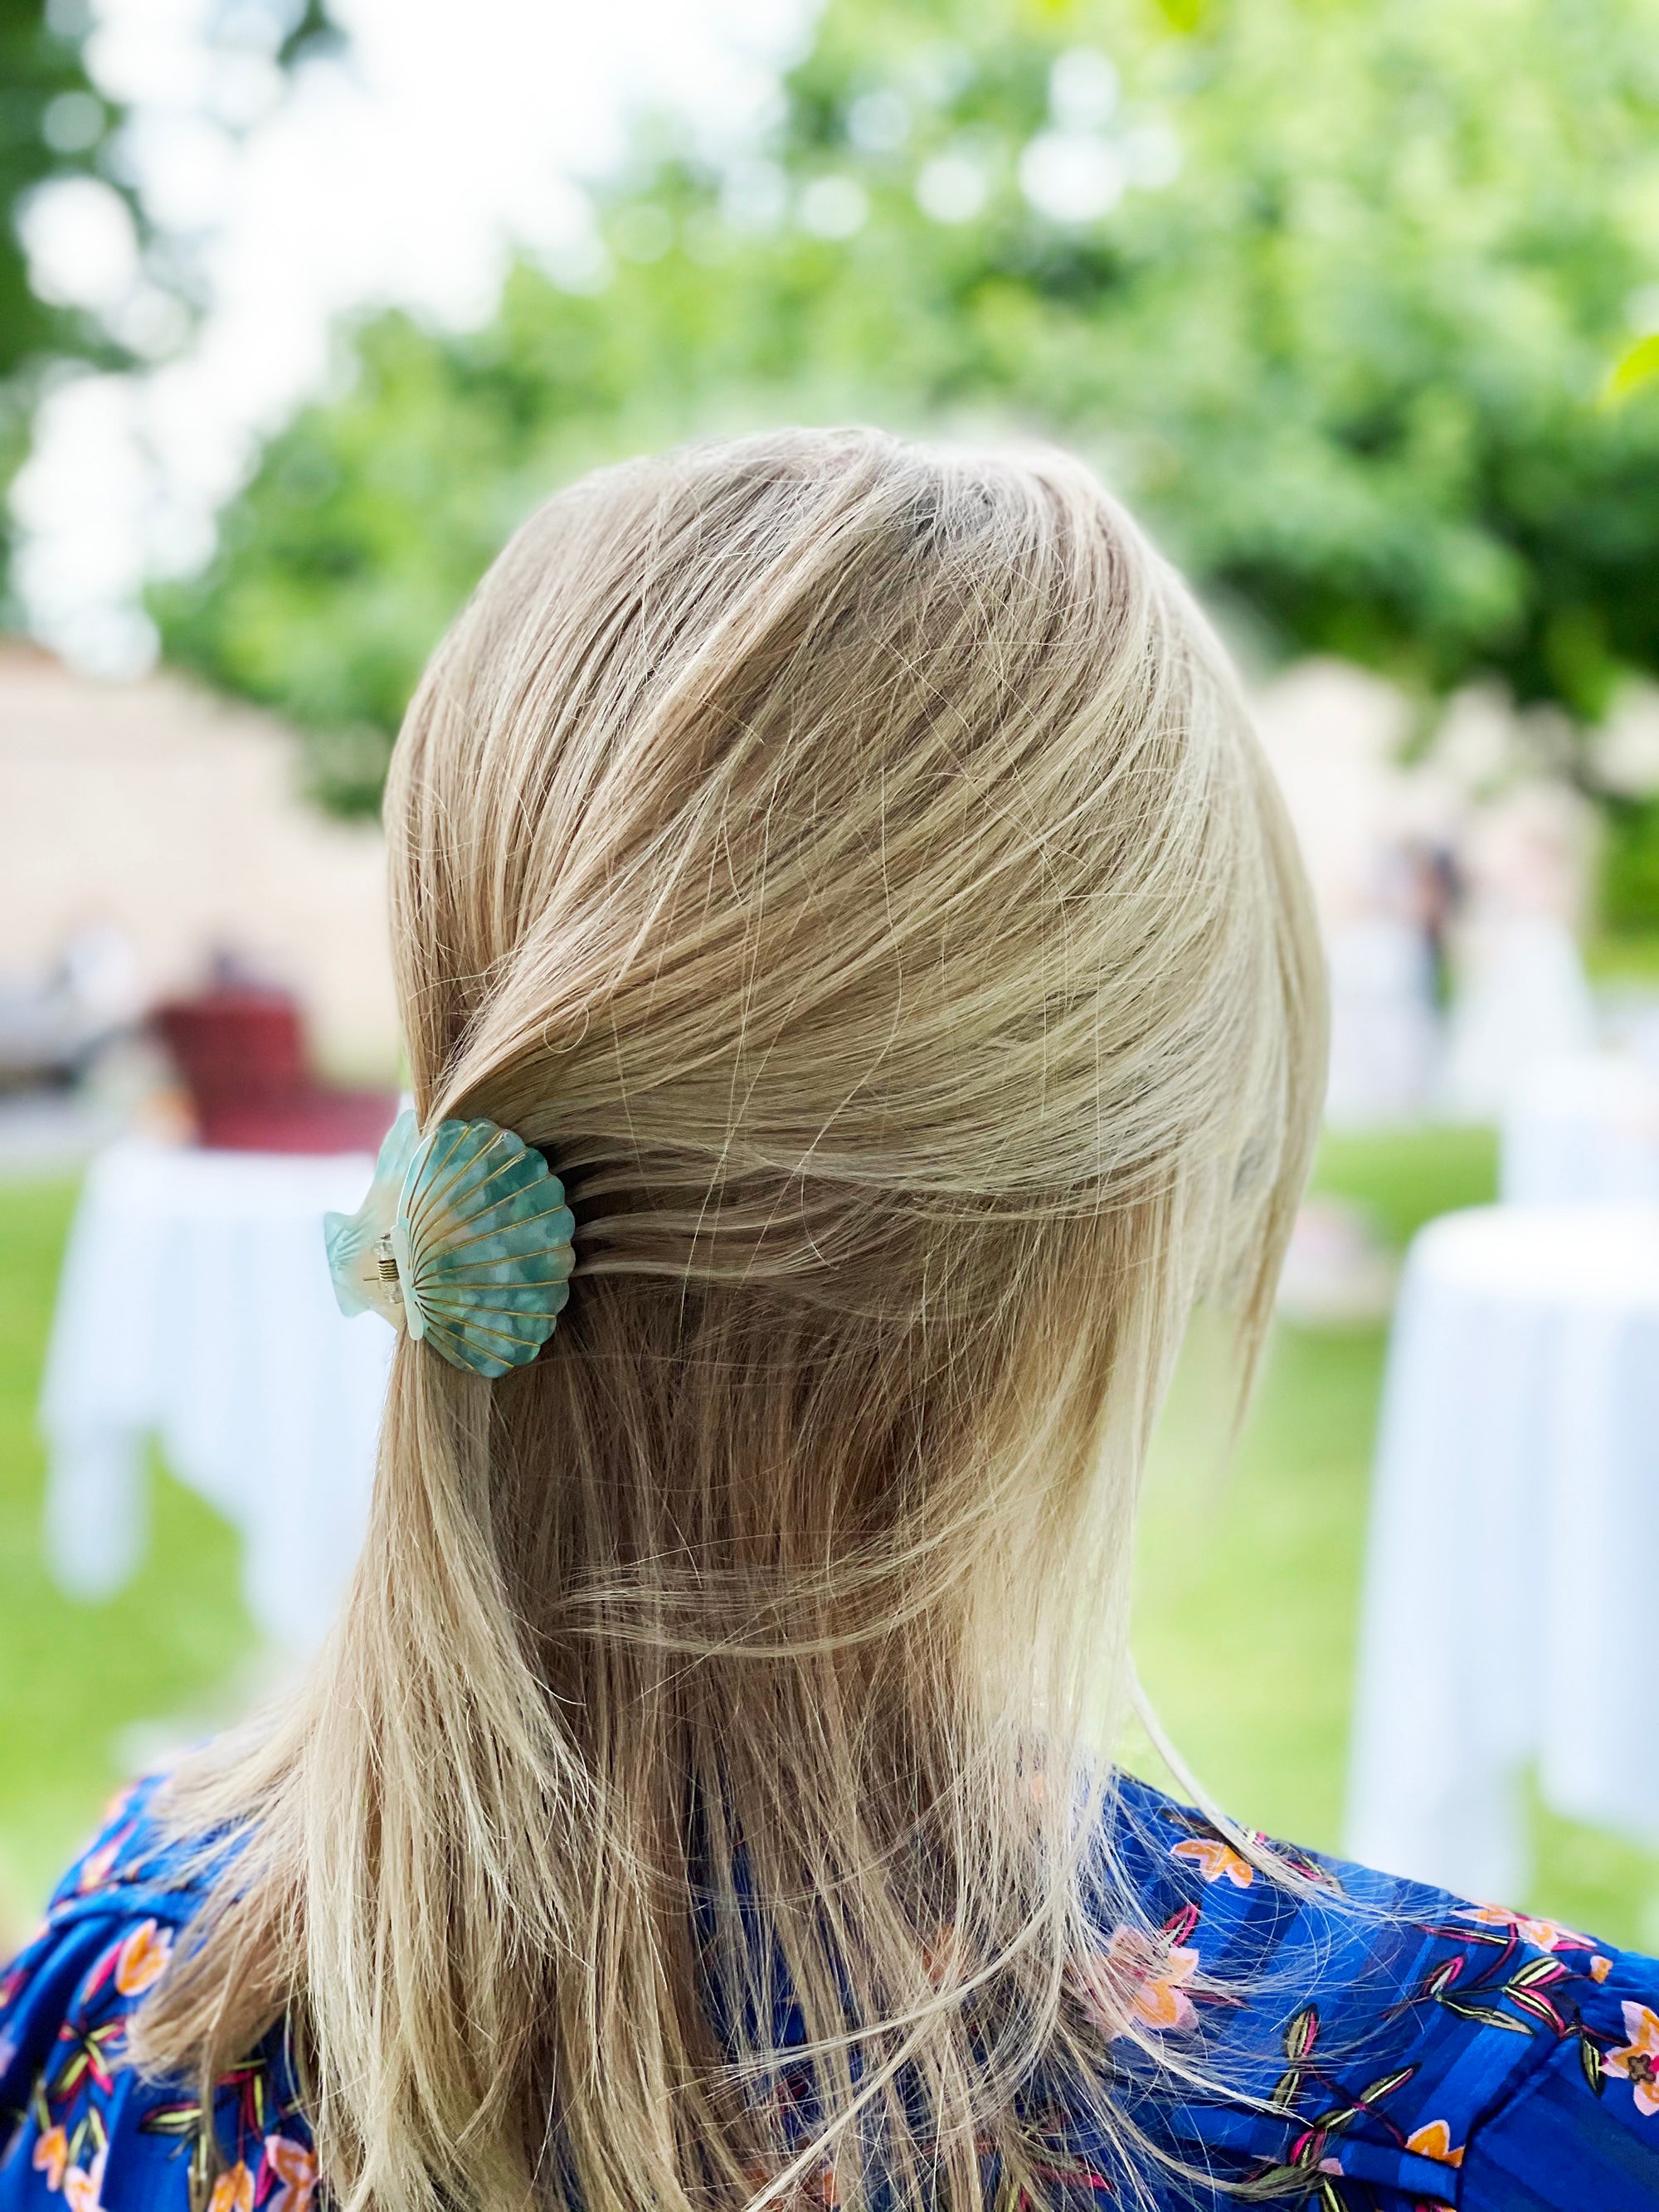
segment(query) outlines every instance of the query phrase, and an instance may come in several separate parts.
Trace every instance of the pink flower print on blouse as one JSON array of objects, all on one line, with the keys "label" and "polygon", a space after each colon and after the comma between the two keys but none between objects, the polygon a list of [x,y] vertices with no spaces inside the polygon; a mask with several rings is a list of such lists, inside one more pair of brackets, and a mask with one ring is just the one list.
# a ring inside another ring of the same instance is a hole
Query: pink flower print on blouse
[{"label": "pink flower print on blouse", "polygon": [[82,1863],[76,1877],[76,1888],[78,1894],[88,1893],[104,1886],[131,1834],[131,1828],[119,1831],[88,1854]]},{"label": "pink flower print on blouse", "polygon": [[1592,1940],[1550,1918],[1524,1914],[1490,1904],[1462,1908],[1454,1917],[1493,1926],[1509,1928],[1535,1948],[1553,1953],[1561,1949],[1593,1949]]},{"label": "pink flower print on blouse", "polygon": [[106,2146],[99,2149],[89,2169],[70,2165],[64,2177],[64,2195],[71,2212],[102,2212],[101,2191],[107,2151]]},{"label": "pink flower print on blouse", "polygon": [[270,2197],[264,2212],[311,2212],[318,2177],[316,2154],[300,2142],[277,2134],[265,2138],[264,2148],[267,2169],[276,2176],[282,2186]]},{"label": "pink flower print on blouse", "polygon": [[1607,2052],[1605,2061],[1606,2072],[1630,2081],[1638,2111],[1648,2118],[1659,2117],[1659,2015],[1646,2006],[1627,2001],[1621,2005],[1627,2044]]},{"label": "pink flower print on blouse", "polygon": [[[1178,1942],[1159,1946],[1139,1929],[1121,1925],[1113,1931],[1104,1952],[1096,1954],[1076,1970],[1075,1980],[1082,1998],[1097,2021],[1114,2038],[1127,2033],[1132,2024],[1160,2033],[1186,2028],[1195,2021],[1196,2012],[1186,1988],[1200,1965],[1199,1951]],[[1182,1915],[1186,1932],[1190,1932],[1191,1917]]]}]

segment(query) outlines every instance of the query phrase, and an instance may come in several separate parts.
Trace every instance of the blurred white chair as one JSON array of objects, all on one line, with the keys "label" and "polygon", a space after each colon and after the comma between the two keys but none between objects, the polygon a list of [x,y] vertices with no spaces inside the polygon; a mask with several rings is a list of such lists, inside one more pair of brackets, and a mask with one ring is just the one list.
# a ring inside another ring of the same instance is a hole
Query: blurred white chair
[{"label": "blurred white chair", "polygon": [[1346,1845],[1357,1858],[1477,1898],[1516,1901],[1528,1873],[1520,1781],[1534,1761],[1543,1799],[1560,1813],[1650,1844],[1659,1843],[1659,1747],[1647,1650],[1659,1588],[1659,1206],[1487,1207],[1442,1217],[1420,1232],[1408,1255],[1390,1344],[1367,1551]]}]

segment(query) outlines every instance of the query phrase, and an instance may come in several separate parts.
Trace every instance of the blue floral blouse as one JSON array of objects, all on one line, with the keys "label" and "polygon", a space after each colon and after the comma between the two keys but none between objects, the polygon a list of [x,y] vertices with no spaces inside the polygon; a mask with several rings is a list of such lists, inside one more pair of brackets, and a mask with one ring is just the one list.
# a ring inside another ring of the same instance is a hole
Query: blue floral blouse
[{"label": "blue floral blouse", "polygon": [[[1267,1881],[1197,1814],[1127,1777],[1115,1796],[1119,1852],[1161,1942],[1127,1925],[1101,1927],[1100,1984],[1158,2037],[1205,2028],[1205,2054],[1234,2084],[1225,2097],[1137,2091],[1131,2065],[1121,2087],[1142,2128],[1212,2184],[1164,2183],[1159,2202],[1218,2211],[1238,2201],[1325,2212],[1653,2212],[1659,2205],[1659,1962],[1620,1952],[1563,1926],[1300,1853],[1286,1853],[1313,1885],[1304,1894]],[[198,1896],[151,1816],[154,1779],[131,1791],[53,1896],[44,1925],[0,1981],[0,2212],[311,2212],[319,2183],[279,2030],[219,2084],[210,2123],[191,2094],[140,2079],[124,2055],[129,2015],[160,1976]],[[1053,2148],[1045,2178],[1060,2203],[1084,2212],[1133,2198],[1113,2179],[1112,2154],[1054,2083],[1036,2082],[1029,2116]]]}]

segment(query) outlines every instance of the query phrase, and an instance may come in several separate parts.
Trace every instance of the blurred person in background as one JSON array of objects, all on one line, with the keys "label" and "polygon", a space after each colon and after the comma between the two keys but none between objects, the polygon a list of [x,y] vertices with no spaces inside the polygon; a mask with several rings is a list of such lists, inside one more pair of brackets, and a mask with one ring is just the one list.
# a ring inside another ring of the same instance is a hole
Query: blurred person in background
[{"label": "blurred person in background", "polygon": [[[1548,1923],[1275,1845],[1115,1769],[1108,1754],[1134,1685],[1126,1648],[1131,1527],[1147,1438],[1194,1301],[1231,1304],[1248,1380],[1310,1157],[1324,1075],[1324,991],[1301,866],[1229,666],[1184,586],[1085,471],[1061,457],[981,458],[852,431],[774,434],[606,471],[555,499],[514,538],[433,660],[403,728],[388,799],[394,938],[417,1127],[337,1247],[365,1300],[404,1310],[368,1541],[336,1635],[291,1703],[138,1786],[58,1892],[45,1927],[0,1986],[0,2205],[305,2211],[317,2191],[375,2211],[1012,2203],[1632,2208],[1659,2203],[1659,1966]],[[483,1203],[443,1166],[469,1143],[532,1196],[550,1159],[570,1201],[525,1211],[488,1265],[465,1261]]]}]

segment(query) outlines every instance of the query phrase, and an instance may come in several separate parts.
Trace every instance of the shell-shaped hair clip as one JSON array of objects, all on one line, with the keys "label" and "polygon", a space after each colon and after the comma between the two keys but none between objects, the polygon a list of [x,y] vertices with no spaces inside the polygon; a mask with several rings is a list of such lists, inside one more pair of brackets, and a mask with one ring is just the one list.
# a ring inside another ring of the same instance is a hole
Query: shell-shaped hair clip
[{"label": "shell-shaped hair clip", "polygon": [[450,1363],[492,1379],[534,1358],[550,1335],[569,1295],[574,1223],[561,1182],[541,1156],[513,1133],[488,1120],[445,1121],[422,1139],[412,1111],[400,1115],[383,1144],[368,1196],[356,1215],[326,1214],[324,1235],[337,1302],[347,1316],[372,1309],[415,1339],[425,1339]]}]

